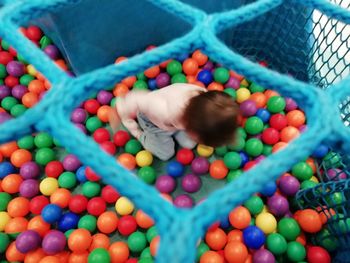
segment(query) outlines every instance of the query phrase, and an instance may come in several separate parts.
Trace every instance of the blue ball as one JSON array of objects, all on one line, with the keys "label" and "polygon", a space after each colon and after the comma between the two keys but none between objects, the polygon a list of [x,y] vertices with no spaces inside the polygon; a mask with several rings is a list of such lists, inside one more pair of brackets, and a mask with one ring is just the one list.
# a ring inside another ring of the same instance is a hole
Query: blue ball
[{"label": "blue ball", "polygon": [[64,232],[77,227],[80,217],[74,213],[70,212],[68,212],[62,216],[58,222],[58,228],[59,230]]},{"label": "blue ball", "polygon": [[318,158],[322,158],[328,153],[329,149],[326,145],[322,145],[322,144],[318,146],[314,151],[312,155],[313,157]]},{"label": "blue ball", "polygon": [[184,171],[184,166],[180,163],[176,161],[172,161],[168,163],[166,168],[168,175],[172,176],[173,177],[179,177],[183,175]]},{"label": "blue ball", "polygon": [[51,224],[56,222],[61,218],[62,214],[62,208],[55,204],[47,204],[43,209],[41,213],[41,215],[44,221]]},{"label": "blue ball", "polygon": [[243,152],[239,152],[239,154],[241,158],[242,162],[241,160],[241,167],[242,167],[249,161],[249,157],[248,154],[242,151]]},{"label": "blue ball", "polygon": [[148,82],[148,86],[150,90],[154,90],[157,89],[158,85],[157,87],[156,79],[149,79]]},{"label": "blue ball", "polygon": [[271,196],[276,192],[277,188],[277,186],[275,182],[273,181],[271,181],[266,184],[265,185],[263,189],[260,193],[264,196],[270,197]]},{"label": "blue ball", "polygon": [[8,175],[16,172],[16,168],[9,162],[5,161],[0,163],[0,178],[2,179],[6,176]]},{"label": "blue ball", "polygon": [[231,225],[229,221],[229,219],[227,216],[223,218],[220,220],[220,227],[224,229],[226,229],[230,227]]},{"label": "blue ball", "polygon": [[268,110],[264,109],[260,109],[256,112],[256,116],[261,119],[264,123],[267,123],[269,120],[271,116],[270,112]]},{"label": "blue ball", "polygon": [[202,82],[203,84],[208,85],[212,82],[213,82],[213,77],[212,73],[208,70],[203,70],[199,72],[197,76],[197,80]]},{"label": "blue ball", "polygon": [[86,182],[87,180],[85,172],[86,166],[81,166],[76,172],[76,177],[79,182],[82,183]]},{"label": "blue ball", "polygon": [[255,226],[249,226],[243,230],[243,239],[245,244],[248,248],[255,249],[259,249],[265,242],[265,236],[262,230],[259,228]]},{"label": "blue ball", "polygon": [[189,55],[186,53],[182,53],[184,54],[181,54],[177,57],[176,61],[177,60],[182,63],[184,61],[188,58]]}]

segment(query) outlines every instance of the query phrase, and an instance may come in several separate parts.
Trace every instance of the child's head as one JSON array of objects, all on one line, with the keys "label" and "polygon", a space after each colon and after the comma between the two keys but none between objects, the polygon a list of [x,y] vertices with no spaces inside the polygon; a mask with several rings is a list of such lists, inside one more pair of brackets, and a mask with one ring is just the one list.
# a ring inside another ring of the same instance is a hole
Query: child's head
[{"label": "child's head", "polygon": [[231,144],[234,140],[235,132],[237,128],[238,106],[228,94],[218,91],[209,91],[207,92],[203,92],[198,95],[193,97],[185,109],[183,117],[183,121],[186,131],[200,143],[210,146],[217,147],[227,144]]}]

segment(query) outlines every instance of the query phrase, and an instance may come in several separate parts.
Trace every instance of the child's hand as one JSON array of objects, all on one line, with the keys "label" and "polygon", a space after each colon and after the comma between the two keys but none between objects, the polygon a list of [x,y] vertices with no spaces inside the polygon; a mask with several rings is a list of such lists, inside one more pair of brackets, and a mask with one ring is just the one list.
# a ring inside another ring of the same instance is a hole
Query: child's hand
[{"label": "child's hand", "polygon": [[118,130],[121,125],[121,120],[119,115],[115,107],[112,107],[109,114],[109,123],[111,128],[114,133]]}]

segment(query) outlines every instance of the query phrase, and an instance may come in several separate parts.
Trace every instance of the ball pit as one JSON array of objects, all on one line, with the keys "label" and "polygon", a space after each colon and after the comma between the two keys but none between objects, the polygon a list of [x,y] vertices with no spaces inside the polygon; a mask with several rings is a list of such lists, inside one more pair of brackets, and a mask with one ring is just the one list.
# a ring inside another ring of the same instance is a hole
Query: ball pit
[{"label": "ball pit", "polygon": [[[127,77],[115,86],[97,93],[72,112],[71,121],[129,170],[134,170],[138,177],[146,183],[155,185],[156,189],[176,206],[188,209],[199,203],[211,189],[210,184],[231,182],[269,155],[279,150],[299,136],[307,124],[306,116],[293,100],[261,86],[214,62],[198,49],[192,53],[154,66],[135,76]],[[45,262],[78,262],[138,262],[153,262],[160,240],[153,220],[140,210],[128,199],[109,186],[102,183],[99,176],[79,161],[77,157],[64,151],[48,133],[39,132],[0,146],[0,177],[1,181],[0,202],[0,250],[8,261]],[[209,228],[197,248],[197,262],[258,262],[267,263],[285,259],[291,261],[330,262],[331,245],[327,243],[323,247],[310,246],[309,234],[327,233],[324,224],[328,220],[315,210],[298,210],[292,202],[296,194],[302,188],[318,185],[313,162],[328,158],[329,149],[321,144],[310,159],[296,164],[276,182],[268,182],[262,191],[251,197],[242,205],[232,210],[228,216]],[[241,113],[236,139],[232,145],[215,148],[199,144],[194,150],[178,148],[174,159],[163,165],[142,147],[141,143],[123,129],[112,134],[108,126],[108,113],[117,98],[122,96],[131,90],[160,89],[170,84],[185,82],[205,87],[209,90],[218,90],[228,93],[239,105]],[[20,60],[20,56],[13,55],[1,39],[2,49],[0,53],[0,78],[4,80],[0,88],[0,122],[17,117],[36,104],[50,87],[48,81],[32,66]],[[57,48],[36,26],[23,29],[28,38],[37,43],[50,58],[54,60],[70,74]],[[348,177],[340,168],[333,177],[341,173],[340,179]],[[117,59],[116,64],[127,58],[122,57]]]}]

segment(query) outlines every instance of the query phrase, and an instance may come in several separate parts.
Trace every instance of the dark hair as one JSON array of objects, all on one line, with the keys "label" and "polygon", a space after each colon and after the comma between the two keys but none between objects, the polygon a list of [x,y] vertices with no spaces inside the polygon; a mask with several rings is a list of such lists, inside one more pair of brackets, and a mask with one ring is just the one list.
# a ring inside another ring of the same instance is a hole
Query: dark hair
[{"label": "dark hair", "polygon": [[183,119],[184,126],[187,131],[196,135],[200,143],[210,146],[215,147],[233,143],[236,129],[238,125],[237,120],[239,111],[236,102],[227,94],[220,91],[210,91],[206,92],[202,92],[198,95],[191,98],[184,112]]}]

